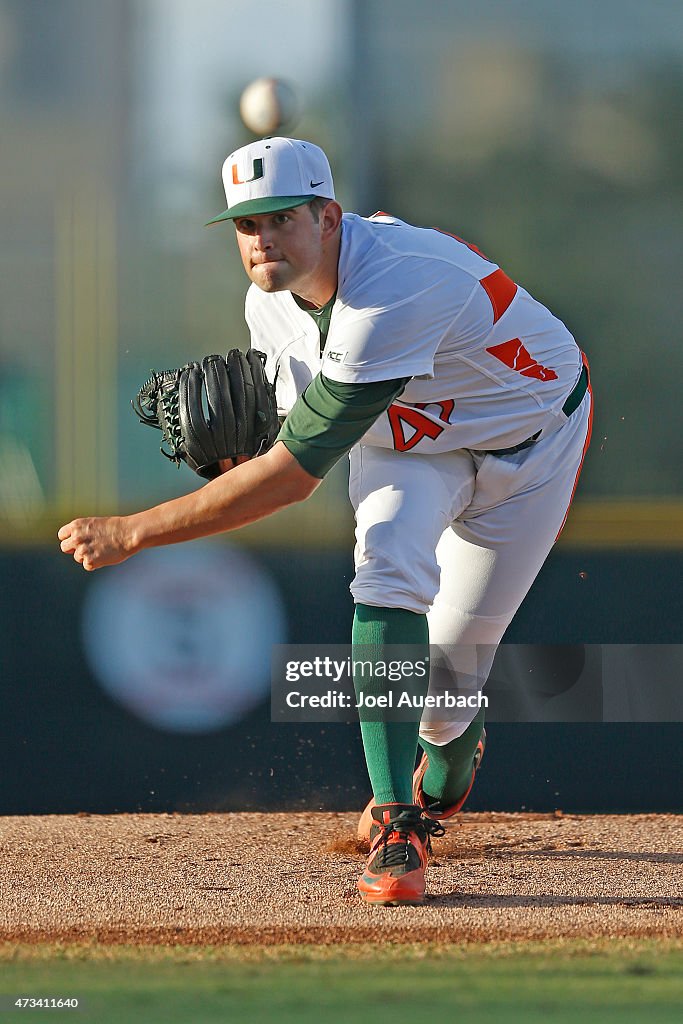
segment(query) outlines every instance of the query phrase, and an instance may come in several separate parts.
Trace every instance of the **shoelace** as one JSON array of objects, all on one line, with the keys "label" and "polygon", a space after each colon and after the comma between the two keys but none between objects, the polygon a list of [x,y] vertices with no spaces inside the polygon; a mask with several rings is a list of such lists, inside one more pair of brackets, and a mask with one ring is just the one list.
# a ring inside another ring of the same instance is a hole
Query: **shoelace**
[{"label": "shoelace", "polygon": [[[438,838],[445,835],[446,830],[441,822],[419,817],[410,816],[405,818],[401,817],[387,823],[378,825],[382,831],[381,849],[378,849],[376,867],[394,867],[402,865],[408,861],[408,837],[411,832],[416,832],[422,842],[426,840],[426,847],[428,854],[432,854],[431,836]],[[397,833],[403,841],[389,845],[388,840],[392,833]]]}]

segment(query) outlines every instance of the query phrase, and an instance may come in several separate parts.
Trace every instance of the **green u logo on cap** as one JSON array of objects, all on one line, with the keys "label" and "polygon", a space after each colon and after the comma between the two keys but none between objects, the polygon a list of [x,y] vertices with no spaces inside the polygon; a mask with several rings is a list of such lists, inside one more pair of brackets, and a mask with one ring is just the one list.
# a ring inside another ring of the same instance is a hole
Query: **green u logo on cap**
[{"label": "green u logo on cap", "polygon": [[251,178],[240,180],[237,164],[232,164],[232,181],[234,185],[245,184],[259,179],[264,176],[263,163],[263,158],[257,158],[253,160],[253,173]]}]

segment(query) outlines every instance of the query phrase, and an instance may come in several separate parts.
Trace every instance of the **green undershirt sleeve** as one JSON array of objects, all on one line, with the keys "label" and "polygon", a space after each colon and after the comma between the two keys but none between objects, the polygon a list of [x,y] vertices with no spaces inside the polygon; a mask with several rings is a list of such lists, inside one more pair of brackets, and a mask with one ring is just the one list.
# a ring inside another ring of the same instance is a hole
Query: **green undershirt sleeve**
[{"label": "green undershirt sleeve", "polygon": [[367,383],[340,383],[318,374],[297,401],[284,422],[278,437],[306,471],[321,480],[332,467],[365,433],[379,416],[401,392],[410,378]]}]

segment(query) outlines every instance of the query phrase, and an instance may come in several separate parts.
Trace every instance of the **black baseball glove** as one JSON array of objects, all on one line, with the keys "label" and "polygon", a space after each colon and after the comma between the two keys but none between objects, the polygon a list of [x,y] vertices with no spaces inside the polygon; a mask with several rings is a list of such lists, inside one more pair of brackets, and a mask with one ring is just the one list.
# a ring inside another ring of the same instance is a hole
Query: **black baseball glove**
[{"label": "black baseball glove", "polygon": [[219,460],[260,455],[271,447],[279,431],[274,385],[269,382],[264,370],[265,354],[250,348],[246,354],[235,348],[225,356],[209,355],[200,362],[191,362],[180,368],[153,373],[130,403],[142,423],[161,430],[163,441],[159,451],[178,466],[182,460],[201,477],[212,479],[220,474]]}]

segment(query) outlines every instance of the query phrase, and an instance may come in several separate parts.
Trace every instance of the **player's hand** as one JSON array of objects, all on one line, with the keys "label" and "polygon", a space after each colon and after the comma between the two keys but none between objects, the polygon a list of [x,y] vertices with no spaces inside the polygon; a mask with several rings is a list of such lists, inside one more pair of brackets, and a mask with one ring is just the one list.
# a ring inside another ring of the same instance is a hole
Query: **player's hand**
[{"label": "player's hand", "polygon": [[58,533],[61,549],[66,554],[72,553],[75,561],[81,564],[87,572],[106,566],[120,563],[135,553],[136,549],[126,517],[112,516],[102,517],[78,518],[61,527]]},{"label": "player's hand", "polygon": [[231,458],[220,460],[218,461],[218,465],[221,475],[242,464],[250,460],[252,456],[243,455],[235,458]]}]

